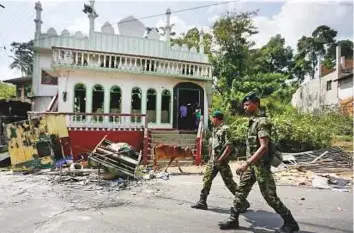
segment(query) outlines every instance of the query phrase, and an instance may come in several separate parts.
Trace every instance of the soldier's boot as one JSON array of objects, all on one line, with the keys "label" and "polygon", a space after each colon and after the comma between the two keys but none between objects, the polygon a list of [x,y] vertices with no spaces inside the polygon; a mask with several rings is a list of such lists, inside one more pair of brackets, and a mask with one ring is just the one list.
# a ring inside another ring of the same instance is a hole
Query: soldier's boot
[{"label": "soldier's boot", "polygon": [[200,198],[200,200],[194,204],[190,206],[192,207],[191,208],[206,210],[208,209],[208,207],[206,201],[207,198],[205,196],[201,195]]},{"label": "soldier's boot", "polygon": [[246,199],[245,204],[242,209],[241,208],[239,212],[242,213],[246,212],[249,207],[250,207],[250,204]]},{"label": "soldier's boot", "polygon": [[287,214],[289,215],[282,215],[281,217],[283,218],[284,222],[283,226],[279,229],[274,232],[276,233],[291,233],[299,231],[299,226],[295,219],[293,217],[291,213]]},{"label": "soldier's boot", "polygon": [[238,229],[239,227],[239,222],[238,217],[239,219],[239,213],[235,211],[236,210],[232,207],[231,206],[230,213],[231,211],[229,218],[223,221],[220,221],[219,224],[219,228],[223,230],[234,229]]}]

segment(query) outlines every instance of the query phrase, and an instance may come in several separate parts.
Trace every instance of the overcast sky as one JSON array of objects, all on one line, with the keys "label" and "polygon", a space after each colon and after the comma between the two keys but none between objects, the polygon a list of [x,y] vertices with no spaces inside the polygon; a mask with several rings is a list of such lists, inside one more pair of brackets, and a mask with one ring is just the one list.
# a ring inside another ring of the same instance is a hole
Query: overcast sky
[{"label": "overcast sky", "polygon": [[[262,46],[273,36],[279,33],[285,38],[288,45],[295,47],[297,41],[302,35],[309,36],[316,27],[323,24],[330,26],[338,31],[338,39],[353,39],[353,4],[351,0],[336,1],[312,0],[277,1],[263,0],[255,1],[243,0],[220,5],[172,14],[171,21],[176,24],[175,30],[177,34],[184,32],[195,26],[207,29],[218,16],[227,9],[235,9],[239,11],[247,11],[259,9],[259,14],[254,19],[260,33],[253,38],[258,46]],[[11,62],[10,42],[14,41],[23,42],[33,39],[35,26],[33,20],[35,16],[34,1],[14,1],[0,1],[5,8],[0,8],[0,80],[20,77],[21,73],[8,69]],[[134,1],[96,0],[95,7],[99,16],[96,20],[96,30],[100,31],[101,26],[108,21],[113,25],[116,34],[118,33],[117,22],[123,18],[132,15],[137,18],[159,14],[164,14],[167,8],[171,8],[172,11],[212,4],[218,2],[192,1]],[[46,32],[48,28],[54,27],[58,33],[67,28],[72,33],[80,31],[87,35],[89,24],[88,18],[82,11],[84,3],[89,1],[74,0],[72,1],[42,0],[42,32]],[[165,22],[165,16],[140,20],[147,26],[162,26]]]}]

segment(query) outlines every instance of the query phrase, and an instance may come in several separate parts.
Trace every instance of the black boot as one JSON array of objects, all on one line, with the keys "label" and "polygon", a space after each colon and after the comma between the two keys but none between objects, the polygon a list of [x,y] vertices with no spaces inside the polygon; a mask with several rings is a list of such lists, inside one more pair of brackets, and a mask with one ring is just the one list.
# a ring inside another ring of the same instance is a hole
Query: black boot
[{"label": "black boot", "polygon": [[289,215],[282,215],[281,217],[283,218],[284,222],[283,226],[279,229],[274,232],[276,233],[291,233],[299,231],[299,227],[298,224],[293,217],[291,213],[287,214]]},{"label": "black boot", "polygon": [[200,200],[196,203],[192,205],[191,204],[191,208],[193,208],[207,210],[208,208],[206,201],[206,197],[202,195],[201,194]]},{"label": "black boot", "polygon": [[239,218],[239,213],[235,211],[233,207],[230,210],[230,217],[227,219],[223,221],[219,222],[219,225],[220,229],[224,230],[229,229],[238,229],[239,227],[239,223],[238,216]]}]

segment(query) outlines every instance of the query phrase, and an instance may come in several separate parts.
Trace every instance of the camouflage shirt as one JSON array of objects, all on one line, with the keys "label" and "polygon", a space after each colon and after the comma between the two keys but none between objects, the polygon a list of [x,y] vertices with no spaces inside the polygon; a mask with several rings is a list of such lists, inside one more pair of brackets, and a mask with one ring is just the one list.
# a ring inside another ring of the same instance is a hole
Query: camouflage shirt
[{"label": "camouflage shirt", "polygon": [[214,141],[214,149],[215,157],[219,157],[220,156],[227,145],[232,145],[231,134],[229,126],[225,125],[221,125],[218,127],[213,127],[212,136],[210,139],[209,143],[211,147],[213,146],[212,144]]},{"label": "camouflage shirt", "polygon": [[[247,148],[246,149],[246,153],[247,157],[251,157],[258,149],[260,146],[259,138],[266,137],[270,138],[269,139],[270,141],[271,137],[271,123],[266,116],[257,115],[250,118],[249,123],[247,134],[246,143]],[[270,156],[269,152],[266,152],[264,156],[259,160],[262,161],[269,161],[270,157]]]}]

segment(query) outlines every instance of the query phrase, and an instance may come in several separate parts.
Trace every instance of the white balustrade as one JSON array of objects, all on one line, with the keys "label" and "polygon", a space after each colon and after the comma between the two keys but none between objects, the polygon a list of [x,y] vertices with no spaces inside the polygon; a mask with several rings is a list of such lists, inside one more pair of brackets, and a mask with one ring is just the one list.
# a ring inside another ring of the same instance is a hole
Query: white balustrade
[{"label": "white balustrade", "polygon": [[94,128],[117,129],[142,129],[146,127],[146,115],[122,114],[106,114],[84,113],[67,113],[45,112],[29,112],[29,114],[32,118],[39,117],[45,115],[61,115],[65,116],[66,122],[67,127],[74,128]]},{"label": "white balustrade", "polygon": [[52,61],[54,65],[65,65],[83,67],[91,67],[95,68],[99,67],[109,69],[114,69],[128,71],[137,71],[155,73],[165,73],[171,75],[180,75],[188,77],[205,78],[212,78],[212,69],[211,65],[207,64],[179,61],[166,59],[164,60],[155,58],[141,57],[125,55],[114,54],[95,52],[77,50],[60,48],[53,48]]}]

